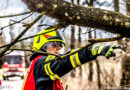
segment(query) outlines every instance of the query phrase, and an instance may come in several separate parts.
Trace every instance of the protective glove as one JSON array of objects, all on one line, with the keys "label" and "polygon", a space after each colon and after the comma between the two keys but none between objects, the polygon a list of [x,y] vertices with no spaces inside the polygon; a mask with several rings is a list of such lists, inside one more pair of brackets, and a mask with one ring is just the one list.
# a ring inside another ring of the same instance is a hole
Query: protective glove
[{"label": "protective glove", "polygon": [[103,56],[104,56],[108,59],[113,56],[116,56],[115,52],[114,54],[114,49],[121,48],[121,46],[117,45],[108,45],[104,46],[100,45],[93,45],[91,49],[92,55],[95,56],[100,56],[98,55]]}]

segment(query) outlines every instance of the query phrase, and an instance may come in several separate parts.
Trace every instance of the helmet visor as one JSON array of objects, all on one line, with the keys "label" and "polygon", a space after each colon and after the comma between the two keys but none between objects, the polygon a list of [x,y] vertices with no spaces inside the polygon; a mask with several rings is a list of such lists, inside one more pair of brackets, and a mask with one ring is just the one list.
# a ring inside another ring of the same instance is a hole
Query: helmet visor
[{"label": "helmet visor", "polygon": [[56,51],[57,52],[59,52],[55,54],[63,54],[64,52],[64,44],[62,42],[56,41],[51,41],[53,42],[49,42],[45,44],[42,48],[44,50],[48,51],[48,49],[48,48],[52,48],[53,49],[49,50],[49,52],[52,52],[54,48]]},{"label": "helmet visor", "polygon": [[46,47],[44,48],[49,47],[54,47],[54,48],[59,46],[62,47],[64,46],[62,42],[54,41],[53,42],[49,42],[44,45]]}]

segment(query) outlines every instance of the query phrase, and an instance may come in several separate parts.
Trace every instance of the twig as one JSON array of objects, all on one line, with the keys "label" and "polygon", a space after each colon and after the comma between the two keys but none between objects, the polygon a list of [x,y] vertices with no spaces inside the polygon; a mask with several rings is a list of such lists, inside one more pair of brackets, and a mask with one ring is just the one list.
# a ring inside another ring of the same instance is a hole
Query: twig
[{"label": "twig", "polygon": [[54,25],[42,24],[40,25],[38,25],[38,27],[45,26],[52,26]]},{"label": "twig", "polygon": [[128,51],[123,54],[121,54],[121,55],[114,58],[113,59],[113,60],[117,60],[116,59],[121,57],[129,53],[130,53],[130,51]]},{"label": "twig", "polygon": [[107,38],[95,39],[91,39],[87,41],[93,43],[100,42],[106,42],[118,40],[124,37],[120,36],[117,36],[119,37]]},{"label": "twig", "polygon": [[17,23],[19,23],[24,20],[31,16],[33,13],[24,18],[18,21],[8,25],[1,28],[1,30],[2,30],[7,27],[11,26]]},{"label": "twig", "polygon": [[25,25],[27,24],[25,23],[20,21],[16,21],[11,19],[10,21],[12,21],[16,23],[21,23]]},{"label": "twig", "polygon": [[58,57],[60,56],[52,53],[46,52],[40,51],[42,50],[36,51],[28,49],[8,49],[12,51],[14,50],[19,51],[27,51],[36,53],[40,53],[48,55],[49,53],[49,55],[53,55]]},{"label": "twig", "polygon": [[9,54],[13,51],[11,49],[11,51],[3,55],[5,55]]},{"label": "twig", "polygon": [[31,28],[31,26],[35,24],[46,12],[45,11],[43,12],[32,22],[26,26],[25,30],[18,35],[15,40],[10,43],[2,52],[1,50],[0,57],[2,57],[6,51],[18,41],[18,39],[20,39],[24,34],[26,32]]},{"label": "twig", "polygon": [[27,12],[26,12],[18,14],[10,15],[4,16],[0,16],[0,18],[5,18],[10,17],[19,16],[31,13],[31,11]]}]

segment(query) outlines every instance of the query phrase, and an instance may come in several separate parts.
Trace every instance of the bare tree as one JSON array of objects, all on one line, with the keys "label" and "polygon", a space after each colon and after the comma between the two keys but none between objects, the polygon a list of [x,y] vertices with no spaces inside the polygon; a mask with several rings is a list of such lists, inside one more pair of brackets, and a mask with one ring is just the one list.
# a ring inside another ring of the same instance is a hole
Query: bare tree
[{"label": "bare tree", "polygon": [[[129,88],[130,84],[130,66],[129,68],[130,64],[130,58],[129,54],[127,55],[125,55],[122,62],[122,76],[120,85],[125,87],[128,86]],[[126,52],[130,51],[130,43],[129,45],[130,41],[130,38],[126,38],[126,43],[127,41],[125,50]],[[130,17],[130,0],[126,0],[127,16],[128,14]]]},{"label": "bare tree", "polygon": [[[71,27],[71,40],[70,49],[75,49],[75,26],[73,24]],[[71,76],[74,77],[75,77],[75,72],[76,72],[75,68],[72,72],[71,70]]]},{"label": "bare tree", "polygon": [[[81,47],[81,27],[79,27],[78,36],[78,47]],[[79,74],[81,77],[82,79],[82,66],[80,66],[79,69],[79,71],[80,69]]]},{"label": "bare tree", "polygon": [[[89,62],[89,71],[88,80],[91,81],[92,81],[93,77],[93,62]],[[89,34],[88,37],[90,39],[92,39],[92,34],[91,34],[90,30],[91,32],[91,28],[88,28],[88,32],[90,32],[90,33],[87,34]]]}]

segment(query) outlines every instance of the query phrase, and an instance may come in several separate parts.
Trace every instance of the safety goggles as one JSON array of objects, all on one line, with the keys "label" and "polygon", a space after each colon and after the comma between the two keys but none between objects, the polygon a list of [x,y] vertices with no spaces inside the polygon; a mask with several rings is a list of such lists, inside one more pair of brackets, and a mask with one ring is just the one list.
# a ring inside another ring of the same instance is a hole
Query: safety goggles
[{"label": "safety goggles", "polygon": [[62,42],[54,41],[53,42],[49,42],[44,45],[43,48],[46,49],[48,47],[54,47],[55,48],[61,46],[59,47],[63,47],[64,46]]}]

